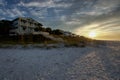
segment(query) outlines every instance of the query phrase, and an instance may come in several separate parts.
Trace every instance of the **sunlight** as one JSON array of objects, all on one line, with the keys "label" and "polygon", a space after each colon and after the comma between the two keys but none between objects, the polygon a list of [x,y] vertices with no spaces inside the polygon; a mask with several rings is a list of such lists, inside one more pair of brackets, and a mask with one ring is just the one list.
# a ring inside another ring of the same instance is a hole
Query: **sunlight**
[{"label": "sunlight", "polygon": [[88,32],[90,33],[88,34],[90,38],[93,38],[97,36],[97,33],[94,31],[90,31],[92,32]]}]

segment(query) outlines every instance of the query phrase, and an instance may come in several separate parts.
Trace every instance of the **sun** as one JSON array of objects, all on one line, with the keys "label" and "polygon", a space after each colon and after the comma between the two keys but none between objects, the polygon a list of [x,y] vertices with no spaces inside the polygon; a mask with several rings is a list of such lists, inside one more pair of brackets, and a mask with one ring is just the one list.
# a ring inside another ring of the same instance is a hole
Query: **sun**
[{"label": "sun", "polygon": [[90,33],[89,31],[89,37],[92,38],[96,37],[96,35],[97,35],[95,31],[91,31]]}]

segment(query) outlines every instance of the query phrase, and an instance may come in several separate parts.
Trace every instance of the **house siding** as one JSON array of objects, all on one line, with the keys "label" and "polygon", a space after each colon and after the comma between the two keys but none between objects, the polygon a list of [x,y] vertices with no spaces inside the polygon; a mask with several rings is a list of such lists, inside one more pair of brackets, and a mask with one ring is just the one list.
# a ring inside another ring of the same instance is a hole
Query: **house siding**
[{"label": "house siding", "polygon": [[[14,20],[13,21],[13,27],[15,27],[11,30],[10,31],[10,32],[14,32],[15,34],[12,35],[18,35],[16,34],[20,35],[27,34],[31,34],[36,31],[34,29],[38,27],[41,27],[43,25],[41,24],[40,23],[36,21],[31,18],[18,18]],[[15,29],[14,30],[14,28],[15,28]]]}]

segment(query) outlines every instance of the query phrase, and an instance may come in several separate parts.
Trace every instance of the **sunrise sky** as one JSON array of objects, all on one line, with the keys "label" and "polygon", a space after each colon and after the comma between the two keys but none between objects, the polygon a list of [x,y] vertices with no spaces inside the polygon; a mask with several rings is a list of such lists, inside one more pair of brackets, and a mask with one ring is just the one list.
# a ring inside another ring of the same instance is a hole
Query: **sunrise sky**
[{"label": "sunrise sky", "polygon": [[[120,40],[120,0],[0,0],[0,20],[6,19],[11,20],[15,19],[17,17],[30,17],[38,21],[44,25],[46,27],[56,28],[61,29],[68,31],[70,31],[76,34],[84,36],[89,37],[96,39],[109,40]],[[94,36],[93,34],[94,32]]]}]

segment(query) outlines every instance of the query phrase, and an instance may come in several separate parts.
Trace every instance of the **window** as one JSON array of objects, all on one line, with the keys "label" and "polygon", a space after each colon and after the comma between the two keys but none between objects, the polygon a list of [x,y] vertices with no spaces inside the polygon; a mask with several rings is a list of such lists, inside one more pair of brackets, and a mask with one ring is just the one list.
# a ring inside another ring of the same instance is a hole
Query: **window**
[{"label": "window", "polygon": [[23,26],[23,30],[26,30],[26,28],[27,27]]}]

